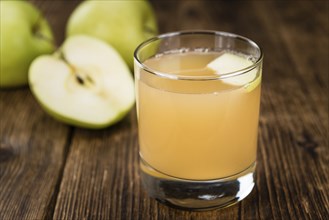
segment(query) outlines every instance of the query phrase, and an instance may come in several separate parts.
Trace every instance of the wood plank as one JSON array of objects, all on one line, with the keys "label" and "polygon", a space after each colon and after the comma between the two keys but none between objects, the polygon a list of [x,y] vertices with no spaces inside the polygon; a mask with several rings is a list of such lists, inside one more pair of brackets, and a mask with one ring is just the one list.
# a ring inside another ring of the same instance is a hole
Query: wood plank
[{"label": "wood plank", "polygon": [[[267,166],[271,169],[271,176],[268,182],[270,186],[274,188],[273,200],[276,199],[282,217],[287,216],[291,218],[325,219],[328,214],[328,165],[328,111],[327,82],[319,82],[317,76],[324,79],[328,78],[328,65],[326,60],[328,56],[327,46],[329,39],[324,39],[322,31],[309,32],[308,26],[318,27],[316,18],[308,20],[308,24],[303,23],[303,19],[313,17],[314,11],[310,10],[313,3],[304,3],[298,8],[291,2],[285,3],[281,2],[273,3],[267,1],[267,5],[258,3],[258,13],[266,25],[266,33],[271,33],[267,37],[273,40],[273,44],[265,46],[268,52],[267,62],[272,64],[274,72],[269,70],[270,78],[267,85],[270,89],[263,89],[263,107],[272,107],[263,114],[261,132],[267,132],[274,142],[270,146],[273,148],[261,153],[267,154],[268,162]],[[272,13],[264,10],[272,7]],[[312,63],[304,62],[311,59]],[[312,43],[316,40],[320,43]],[[271,118],[268,114],[274,114]],[[272,200],[270,204],[276,204]]]},{"label": "wood plank", "polygon": [[[134,215],[138,215],[138,206],[134,213],[131,212],[132,206],[139,203],[139,181],[136,181],[137,177],[137,163],[136,126],[131,124],[135,120],[131,120],[128,116],[123,122],[101,131],[90,131],[79,128],[73,138],[71,149],[66,166],[55,211],[54,219],[83,219],[96,218],[121,219],[125,216],[129,219]],[[127,194],[129,197],[122,197]]]},{"label": "wood plank", "polygon": [[28,89],[22,89],[13,91],[0,91],[0,98],[1,121],[0,126],[1,134],[0,157],[0,219],[41,219],[46,217],[53,208],[57,195],[62,167],[65,160],[65,146],[68,138],[69,128],[57,122],[48,116],[43,112],[35,101]]}]

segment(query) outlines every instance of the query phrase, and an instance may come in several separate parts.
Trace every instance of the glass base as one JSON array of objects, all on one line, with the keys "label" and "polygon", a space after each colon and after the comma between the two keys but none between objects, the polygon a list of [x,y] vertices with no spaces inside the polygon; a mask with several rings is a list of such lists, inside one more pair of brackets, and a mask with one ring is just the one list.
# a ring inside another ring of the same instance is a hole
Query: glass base
[{"label": "glass base", "polygon": [[150,196],[167,205],[176,208],[199,211],[201,211],[227,207],[232,205],[245,198],[252,190],[255,184],[254,181],[254,174],[256,163],[253,164],[243,171],[235,175],[224,178],[206,181],[208,180],[197,181],[181,179],[168,176],[155,170],[141,159],[140,165],[141,167],[141,177],[144,187]]}]

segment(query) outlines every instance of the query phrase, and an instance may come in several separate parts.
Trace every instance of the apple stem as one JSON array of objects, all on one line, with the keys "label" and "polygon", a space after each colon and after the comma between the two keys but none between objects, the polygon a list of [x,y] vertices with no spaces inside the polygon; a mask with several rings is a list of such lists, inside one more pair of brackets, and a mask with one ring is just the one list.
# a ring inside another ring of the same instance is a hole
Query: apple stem
[{"label": "apple stem", "polygon": [[32,27],[32,31],[33,35],[34,35],[39,38],[49,42],[51,44],[55,47],[55,45],[53,39],[44,35],[40,32],[40,25],[41,27],[40,23],[42,22],[42,14],[39,14],[38,18],[37,18],[35,23]]}]

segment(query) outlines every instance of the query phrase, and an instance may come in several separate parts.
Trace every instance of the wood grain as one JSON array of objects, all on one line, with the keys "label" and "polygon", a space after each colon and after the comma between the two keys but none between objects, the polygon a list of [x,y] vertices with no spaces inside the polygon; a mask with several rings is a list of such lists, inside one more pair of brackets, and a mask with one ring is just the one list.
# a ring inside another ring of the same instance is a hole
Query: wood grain
[{"label": "wood grain", "polygon": [[[329,26],[328,17],[329,5],[327,1],[251,1],[163,1],[151,0],[156,13],[161,33],[189,29],[210,29],[237,33],[252,39],[261,45],[265,55],[263,76],[256,187],[246,199],[234,206],[221,210],[202,212],[190,212],[169,208],[148,197],[141,186],[138,167],[138,141],[136,116],[134,108],[123,121],[107,129],[96,131],[69,127],[54,120],[45,114],[35,101],[27,88],[10,91],[0,91],[1,129],[0,162],[0,219],[155,219],[290,219],[327,219],[329,215],[329,157],[328,134],[328,40]],[[58,46],[64,41],[66,20],[79,1],[35,1],[33,3],[43,11],[54,29]]]},{"label": "wood grain", "polygon": [[1,91],[0,95],[1,117],[0,127],[1,131],[0,160],[0,219],[41,219],[46,217],[49,209],[53,204],[56,198],[56,189],[59,183],[58,181],[62,171],[62,167],[65,161],[65,152],[69,128],[51,119],[42,111],[33,98],[30,92],[26,89],[22,89],[17,91]]}]

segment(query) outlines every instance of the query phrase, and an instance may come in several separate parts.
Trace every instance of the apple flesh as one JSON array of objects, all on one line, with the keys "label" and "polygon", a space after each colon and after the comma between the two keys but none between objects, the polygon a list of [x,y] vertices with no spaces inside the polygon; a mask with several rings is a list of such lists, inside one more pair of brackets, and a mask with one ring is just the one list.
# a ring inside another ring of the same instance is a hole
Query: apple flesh
[{"label": "apple flesh", "polygon": [[134,83],[129,69],[116,50],[106,43],[98,39],[88,36],[77,35],[68,38],[64,43],[61,49],[52,56],[48,55],[41,56],[34,61],[31,66],[29,72],[29,82],[31,90],[41,105],[52,116],[61,121],[74,126],[97,129],[106,127],[118,121],[125,116],[134,104]]},{"label": "apple flesh", "polygon": [[[246,58],[232,53],[225,52],[214,60],[207,64],[207,68],[208,68],[214,71],[219,75],[225,74],[232,73],[236,71],[243,70],[253,65],[254,63]],[[261,82],[261,78],[258,74],[259,68],[255,67],[255,68],[245,73],[235,76],[230,76],[221,80],[226,83],[237,86],[244,86],[247,92],[251,91]]]},{"label": "apple flesh", "polygon": [[0,76],[0,87],[3,88],[15,87],[19,86],[26,85],[28,81],[28,70],[31,63],[36,57],[42,54],[50,53],[54,51],[53,35],[48,23],[42,16],[39,10],[37,9],[30,3],[25,1],[1,1],[0,4],[1,13],[0,14],[1,30],[0,34],[1,44],[0,53],[1,51]]},{"label": "apple flesh", "polygon": [[145,40],[156,35],[157,33],[157,26],[155,16],[151,6],[148,1],[139,1],[83,1],[75,10],[68,21],[67,30],[67,36],[70,36],[78,34],[85,34],[99,38],[105,41],[114,47],[120,54],[129,66],[132,71],[133,67],[133,54],[136,47]]}]

